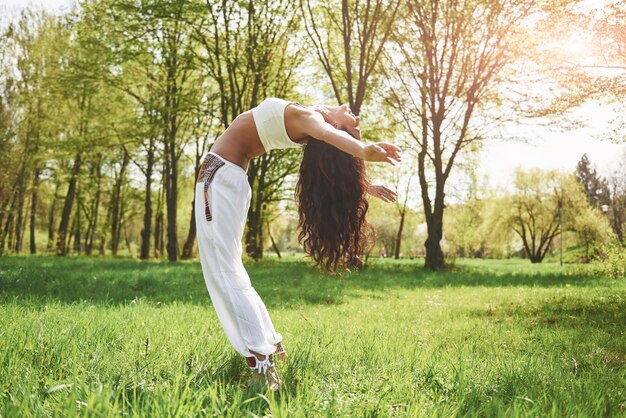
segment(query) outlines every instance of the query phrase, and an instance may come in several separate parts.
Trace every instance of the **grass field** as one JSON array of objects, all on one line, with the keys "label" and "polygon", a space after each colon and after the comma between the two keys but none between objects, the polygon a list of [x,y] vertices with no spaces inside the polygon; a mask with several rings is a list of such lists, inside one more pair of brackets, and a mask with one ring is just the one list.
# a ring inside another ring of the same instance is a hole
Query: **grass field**
[{"label": "grass field", "polygon": [[253,415],[300,416],[626,416],[626,282],[585,275],[585,269],[567,267],[565,271],[555,264],[535,266],[524,260],[494,261],[457,260],[456,271],[435,273],[422,270],[420,261],[376,261],[362,273],[333,277],[319,275],[304,262],[269,260],[248,266],[253,283],[266,304],[291,356],[289,365],[277,365],[286,386],[276,395],[247,388],[248,370],[226,340],[209,299],[198,263],[143,262],[125,259],[28,257],[0,257],[0,415],[4,417],[53,416],[248,416]]}]

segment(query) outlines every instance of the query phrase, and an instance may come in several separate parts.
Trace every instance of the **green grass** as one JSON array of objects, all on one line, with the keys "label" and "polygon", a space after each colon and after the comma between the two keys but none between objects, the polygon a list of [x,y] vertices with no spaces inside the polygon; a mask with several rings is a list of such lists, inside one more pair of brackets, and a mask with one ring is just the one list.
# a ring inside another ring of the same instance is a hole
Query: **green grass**
[{"label": "green grass", "polygon": [[320,275],[303,262],[270,260],[247,266],[253,283],[266,304],[291,356],[289,365],[278,364],[286,388],[277,395],[247,387],[248,370],[226,339],[213,310],[197,262],[175,264],[117,259],[30,257],[0,257],[0,416],[227,416],[263,415],[284,416],[622,416],[626,415],[626,282],[588,276],[580,265],[561,269],[558,264],[532,265],[526,260],[482,261],[457,259],[455,271],[433,273],[421,269],[422,260],[372,260],[372,265],[361,273],[332,277]]}]

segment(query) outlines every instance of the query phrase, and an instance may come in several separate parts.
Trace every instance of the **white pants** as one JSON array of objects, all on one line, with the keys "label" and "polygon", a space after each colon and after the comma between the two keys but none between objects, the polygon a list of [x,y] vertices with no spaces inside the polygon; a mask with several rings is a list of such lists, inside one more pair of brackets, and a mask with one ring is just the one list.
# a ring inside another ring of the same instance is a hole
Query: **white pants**
[{"label": "white pants", "polygon": [[242,168],[213,153],[208,153],[204,159],[195,192],[195,215],[199,253],[205,282],[215,310],[227,336],[237,352],[246,357],[254,356],[251,351],[264,355],[273,354],[276,349],[275,344],[282,342],[282,336],[276,332],[265,305],[252,285],[242,262],[242,238],[251,196],[251,192],[246,173]]}]

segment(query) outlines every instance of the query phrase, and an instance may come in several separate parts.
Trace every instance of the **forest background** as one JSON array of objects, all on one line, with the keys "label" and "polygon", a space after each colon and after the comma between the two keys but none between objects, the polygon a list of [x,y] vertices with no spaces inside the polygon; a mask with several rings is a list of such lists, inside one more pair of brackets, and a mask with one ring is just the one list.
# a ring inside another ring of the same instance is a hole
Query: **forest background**
[{"label": "forest background", "polygon": [[[362,115],[363,137],[368,141],[388,140],[404,148],[404,162],[396,168],[368,165],[371,181],[396,189],[398,202],[391,204],[370,199],[369,219],[379,232],[368,256],[425,257],[425,266],[439,269],[457,257],[507,258],[524,257],[534,262],[566,252],[565,262],[607,257],[624,261],[624,229],[626,218],[626,153],[609,173],[603,173],[585,154],[571,171],[521,168],[498,189],[479,175],[479,154],[486,139],[514,140],[512,133],[532,123],[575,129],[582,123],[574,112],[591,101],[618,115],[596,137],[623,145],[624,56],[626,37],[622,26],[626,1],[589,2],[583,1],[353,1],[319,2],[310,0],[242,1],[98,0],[78,3],[70,12],[58,16],[35,8],[25,9],[16,19],[2,18],[0,63],[0,253],[54,253],[60,255],[127,255],[143,259],[187,259],[196,257],[193,188],[201,158],[236,115],[273,96],[303,103],[348,103],[354,113]],[[253,191],[244,240],[246,255],[255,260],[272,254],[299,253],[294,194],[300,155],[294,150],[275,150],[251,162],[247,175]]]}]

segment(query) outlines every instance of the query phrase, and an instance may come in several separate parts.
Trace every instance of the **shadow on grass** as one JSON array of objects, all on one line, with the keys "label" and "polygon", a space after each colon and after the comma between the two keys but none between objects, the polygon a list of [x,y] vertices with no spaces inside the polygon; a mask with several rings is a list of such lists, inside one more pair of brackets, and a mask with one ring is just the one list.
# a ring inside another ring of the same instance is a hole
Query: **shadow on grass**
[{"label": "shadow on grass", "polygon": [[[306,304],[344,304],[347,297],[364,292],[381,292],[396,289],[405,289],[457,287],[562,287],[566,286],[587,287],[611,284],[610,280],[586,276],[583,272],[569,273],[550,267],[543,269],[537,267],[529,268],[523,264],[497,261],[470,263],[458,267],[453,271],[434,272],[423,269],[420,261],[376,262],[360,272],[331,277],[319,273],[306,262],[294,261],[265,260],[247,266],[253,284],[267,305],[284,307]],[[49,301],[68,303],[88,302],[105,305],[125,304],[137,299],[163,304],[178,302],[202,305],[210,305],[199,262],[181,262],[175,263],[127,259],[61,258],[48,256],[0,257],[0,302],[18,301],[22,304],[44,304]]]},{"label": "shadow on grass", "polygon": [[587,297],[579,297],[563,296],[537,300],[528,300],[524,302],[497,305],[487,310],[483,309],[472,311],[474,317],[487,318],[494,322],[510,322],[523,323],[532,327],[561,328],[575,328],[579,329],[592,328],[612,329],[619,333],[623,332],[623,326],[626,322],[626,299],[618,294],[593,298]]},{"label": "shadow on grass", "polygon": [[626,346],[624,342],[623,330],[626,323],[626,298],[618,294],[599,297],[563,296],[537,300],[528,300],[524,302],[503,304],[488,310],[474,310],[470,315],[485,319],[493,323],[513,323],[527,327],[530,332],[537,329],[551,332],[561,330],[567,331],[568,338],[577,338],[582,341],[597,338],[597,331],[608,334],[603,347],[592,351],[591,355],[599,359],[609,368],[618,368],[626,366]]}]

